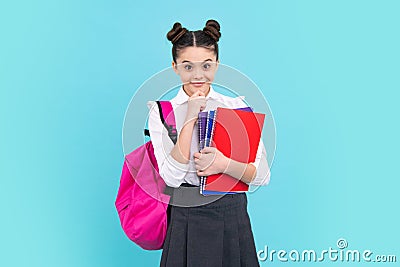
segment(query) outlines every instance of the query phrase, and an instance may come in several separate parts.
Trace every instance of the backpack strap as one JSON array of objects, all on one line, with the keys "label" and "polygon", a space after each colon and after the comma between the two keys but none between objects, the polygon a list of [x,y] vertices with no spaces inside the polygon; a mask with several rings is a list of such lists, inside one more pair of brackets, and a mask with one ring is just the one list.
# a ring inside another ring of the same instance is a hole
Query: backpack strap
[{"label": "backpack strap", "polygon": [[[177,132],[175,118],[173,109],[170,101],[156,101],[159,110],[160,116],[160,118],[164,126],[167,130],[168,131],[168,135],[174,144],[176,144],[177,140]],[[144,129],[144,133],[146,136],[150,136],[150,133],[148,129]]]},{"label": "backpack strap", "polygon": [[[161,120],[164,126],[167,130],[170,138],[175,145],[177,141],[177,134],[176,123],[174,113],[171,102],[169,101],[156,101],[157,104],[159,109],[160,117]],[[165,189],[164,189],[163,193],[167,195],[172,196],[173,192],[173,188],[169,186],[166,185]],[[169,224],[170,212],[170,205],[168,205],[167,214],[167,218]]]}]

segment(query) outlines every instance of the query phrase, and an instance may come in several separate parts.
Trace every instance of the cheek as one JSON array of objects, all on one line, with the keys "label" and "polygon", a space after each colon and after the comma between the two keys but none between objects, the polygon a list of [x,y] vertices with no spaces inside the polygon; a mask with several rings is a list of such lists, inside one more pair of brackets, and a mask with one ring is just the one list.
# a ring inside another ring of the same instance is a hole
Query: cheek
[{"label": "cheek", "polygon": [[213,72],[209,73],[208,71],[204,76],[205,76],[207,80],[212,81],[214,80],[214,77],[215,73]]},{"label": "cheek", "polygon": [[180,76],[180,78],[183,83],[190,82],[191,78],[191,77],[190,73],[181,73]]}]

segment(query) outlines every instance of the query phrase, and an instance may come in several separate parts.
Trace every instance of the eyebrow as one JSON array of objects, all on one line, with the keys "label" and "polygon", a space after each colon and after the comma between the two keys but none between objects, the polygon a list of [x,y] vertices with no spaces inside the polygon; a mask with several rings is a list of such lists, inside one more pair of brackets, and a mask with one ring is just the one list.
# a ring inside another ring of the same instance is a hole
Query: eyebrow
[{"label": "eyebrow", "polygon": [[[183,63],[187,63],[185,62],[191,63],[193,62],[186,60],[185,60],[183,61],[181,62]],[[204,60],[203,62],[210,61],[211,61],[213,60],[209,58],[209,59]]]}]

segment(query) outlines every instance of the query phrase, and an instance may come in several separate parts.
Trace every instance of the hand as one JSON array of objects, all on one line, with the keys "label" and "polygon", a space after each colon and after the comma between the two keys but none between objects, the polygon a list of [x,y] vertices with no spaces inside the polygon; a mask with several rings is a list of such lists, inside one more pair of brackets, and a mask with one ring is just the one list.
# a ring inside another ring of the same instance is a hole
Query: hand
[{"label": "hand", "polygon": [[193,120],[197,120],[199,112],[205,109],[206,105],[206,101],[205,94],[200,91],[196,91],[188,100],[188,105],[185,122],[186,121],[187,122]]},{"label": "hand", "polygon": [[214,174],[223,173],[227,167],[229,162],[229,158],[222,154],[217,148],[213,147],[207,147],[198,152],[194,153],[194,157],[195,165],[197,172],[197,176],[208,176]]}]

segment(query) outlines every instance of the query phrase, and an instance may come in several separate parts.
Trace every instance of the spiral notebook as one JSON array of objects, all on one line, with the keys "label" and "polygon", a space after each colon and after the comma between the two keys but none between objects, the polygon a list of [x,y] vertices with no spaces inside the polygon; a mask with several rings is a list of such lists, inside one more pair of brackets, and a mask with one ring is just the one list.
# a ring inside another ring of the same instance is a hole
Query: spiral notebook
[{"label": "spiral notebook", "polygon": [[[199,151],[205,147],[209,147],[211,143],[214,126],[215,110],[211,110],[211,111],[204,112],[200,112],[198,121],[199,123],[198,127],[199,129]],[[206,177],[202,176],[201,178],[200,176],[200,193],[203,194],[203,186],[205,182]]]}]

